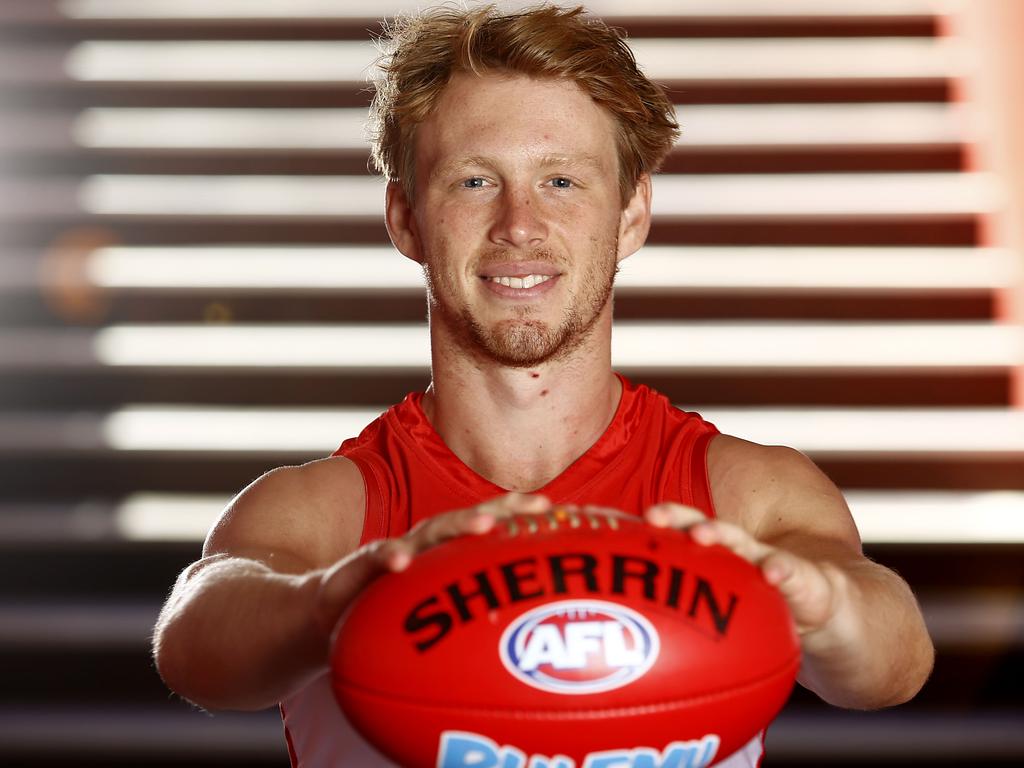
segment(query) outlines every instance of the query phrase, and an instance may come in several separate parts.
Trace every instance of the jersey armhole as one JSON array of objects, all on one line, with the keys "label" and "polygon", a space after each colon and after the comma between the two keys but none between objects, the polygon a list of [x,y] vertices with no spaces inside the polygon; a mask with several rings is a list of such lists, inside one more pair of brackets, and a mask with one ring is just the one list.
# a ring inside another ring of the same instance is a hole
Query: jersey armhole
[{"label": "jersey armhole", "polygon": [[390,532],[390,519],[387,511],[388,505],[384,503],[382,491],[383,484],[371,461],[356,455],[351,455],[346,457],[355,464],[359,471],[364,485],[364,506],[362,530],[359,541],[359,546],[387,537]]},{"label": "jersey armhole", "polygon": [[710,518],[717,517],[710,486],[707,457],[710,442],[719,432],[712,428],[698,436],[694,442],[690,456],[689,488],[690,502],[693,506],[702,511]]}]

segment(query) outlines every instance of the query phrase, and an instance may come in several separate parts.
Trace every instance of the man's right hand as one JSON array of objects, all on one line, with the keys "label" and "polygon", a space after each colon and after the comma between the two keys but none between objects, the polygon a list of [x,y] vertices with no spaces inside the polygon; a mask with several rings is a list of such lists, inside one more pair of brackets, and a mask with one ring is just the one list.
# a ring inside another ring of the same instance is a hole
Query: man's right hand
[{"label": "man's right hand", "polygon": [[328,637],[332,637],[336,624],[350,603],[373,579],[386,572],[399,572],[405,569],[417,555],[448,540],[464,535],[477,535],[489,532],[497,521],[518,514],[535,514],[547,512],[551,507],[551,502],[544,496],[532,494],[508,493],[473,507],[444,513],[422,521],[401,537],[375,541],[360,548],[325,571],[321,578],[316,608],[316,620]]}]

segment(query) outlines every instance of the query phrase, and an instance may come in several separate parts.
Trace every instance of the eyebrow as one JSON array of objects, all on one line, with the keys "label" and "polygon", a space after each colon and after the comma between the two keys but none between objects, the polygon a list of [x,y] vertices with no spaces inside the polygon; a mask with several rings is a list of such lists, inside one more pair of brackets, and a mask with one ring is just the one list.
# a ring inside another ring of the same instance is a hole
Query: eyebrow
[{"label": "eyebrow", "polygon": [[605,164],[596,156],[584,153],[585,154],[567,155],[545,155],[540,158],[540,165],[543,167],[569,165],[569,166],[580,165],[588,166],[597,170],[602,170]]},{"label": "eyebrow", "polygon": [[428,178],[432,180],[436,178],[453,174],[464,168],[473,167],[491,167],[491,163],[487,158],[480,156],[472,156],[470,157],[458,158],[436,167],[430,173]]}]

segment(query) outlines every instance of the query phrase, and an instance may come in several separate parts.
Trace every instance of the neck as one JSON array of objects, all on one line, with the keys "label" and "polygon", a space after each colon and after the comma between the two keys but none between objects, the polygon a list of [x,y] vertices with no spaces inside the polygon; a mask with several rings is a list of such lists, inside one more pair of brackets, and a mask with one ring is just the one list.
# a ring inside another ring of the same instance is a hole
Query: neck
[{"label": "neck", "polygon": [[431,325],[432,363],[432,383],[423,400],[423,409],[435,429],[455,455],[478,474],[505,489],[526,492],[543,487],[589,449],[604,432],[615,413],[621,393],[621,384],[611,370],[610,351],[611,313],[607,310],[592,328],[588,338],[566,358],[527,368],[511,368],[479,360],[448,340],[442,327]]}]

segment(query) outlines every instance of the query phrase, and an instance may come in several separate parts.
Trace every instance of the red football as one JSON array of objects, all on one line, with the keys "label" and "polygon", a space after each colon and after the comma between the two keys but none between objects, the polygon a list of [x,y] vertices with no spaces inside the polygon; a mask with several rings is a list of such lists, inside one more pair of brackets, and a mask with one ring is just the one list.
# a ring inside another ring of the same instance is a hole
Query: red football
[{"label": "red football", "polygon": [[698,545],[687,533],[651,527],[639,519],[557,513],[546,516],[521,516],[498,525],[487,535],[461,537],[421,554],[401,573],[385,575],[369,585],[341,622],[331,658],[334,693],[348,718],[367,739],[399,765],[412,767],[593,768],[645,765],[704,767],[730,756],[766,726],[788,698],[799,664],[799,645],[786,604],[757,569],[722,547]]}]

